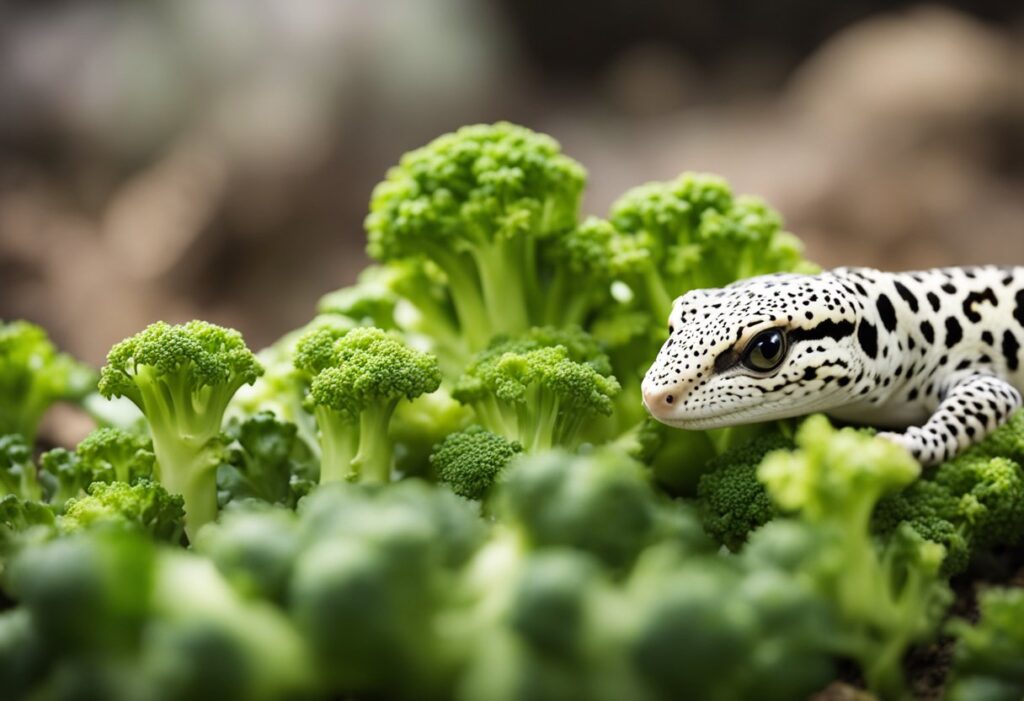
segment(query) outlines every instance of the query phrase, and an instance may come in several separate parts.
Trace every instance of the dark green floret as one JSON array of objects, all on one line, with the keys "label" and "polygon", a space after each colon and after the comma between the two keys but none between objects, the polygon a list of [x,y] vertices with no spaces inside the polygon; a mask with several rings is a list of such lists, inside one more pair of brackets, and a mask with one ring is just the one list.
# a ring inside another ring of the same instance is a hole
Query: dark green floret
[{"label": "dark green floret", "polygon": [[455,493],[470,499],[483,499],[498,477],[514,456],[522,451],[522,446],[490,432],[478,425],[473,425],[461,431],[451,434],[436,446],[430,457],[430,462],[440,481],[448,484]]},{"label": "dark green floret", "polygon": [[390,480],[393,447],[388,437],[390,420],[399,402],[437,391],[441,378],[436,357],[413,349],[383,330],[374,328],[358,328],[345,333],[324,329],[314,329],[297,343],[295,366],[309,377],[308,405],[316,416],[319,427],[322,452],[320,482],[351,480],[386,482]]},{"label": "dark green floret", "polygon": [[188,533],[192,535],[205,523],[215,518],[217,512],[216,469],[222,458],[221,426],[227,405],[241,386],[254,383],[264,370],[238,332],[201,321],[174,326],[159,322],[113,347],[101,372],[99,391],[106,397],[127,397],[143,412],[149,425],[157,466],[158,479],[171,494],[181,494],[184,498]]},{"label": "dark green floret", "polygon": [[779,433],[769,433],[739,446],[710,461],[707,472],[700,478],[697,494],[700,517],[705,530],[716,540],[733,550],[738,550],[746,541],[749,533],[773,519],[777,514],[777,510],[764,486],[757,478],[758,467],[765,455],[774,450],[792,448],[792,441]]}]

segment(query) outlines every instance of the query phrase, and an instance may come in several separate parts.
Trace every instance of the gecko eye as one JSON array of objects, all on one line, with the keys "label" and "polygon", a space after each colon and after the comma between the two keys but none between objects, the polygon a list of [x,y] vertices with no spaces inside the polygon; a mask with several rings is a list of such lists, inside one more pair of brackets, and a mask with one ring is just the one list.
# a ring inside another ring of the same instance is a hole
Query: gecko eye
[{"label": "gecko eye", "polygon": [[743,364],[750,369],[761,372],[773,370],[780,365],[786,353],[786,337],[781,329],[770,329],[755,336],[745,349],[742,360]]}]

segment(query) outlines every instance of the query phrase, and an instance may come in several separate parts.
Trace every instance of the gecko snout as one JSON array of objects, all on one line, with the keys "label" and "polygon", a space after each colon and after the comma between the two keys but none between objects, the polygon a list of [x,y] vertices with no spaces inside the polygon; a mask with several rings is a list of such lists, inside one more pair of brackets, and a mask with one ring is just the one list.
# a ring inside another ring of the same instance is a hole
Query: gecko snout
[{"label": "gecko snout", "polygon": [[645,382],[642,387],[643,403],[654,418],[668,418],[672,416],[677,404],[682,400],[680,388],[670,386],[656,386]]}]

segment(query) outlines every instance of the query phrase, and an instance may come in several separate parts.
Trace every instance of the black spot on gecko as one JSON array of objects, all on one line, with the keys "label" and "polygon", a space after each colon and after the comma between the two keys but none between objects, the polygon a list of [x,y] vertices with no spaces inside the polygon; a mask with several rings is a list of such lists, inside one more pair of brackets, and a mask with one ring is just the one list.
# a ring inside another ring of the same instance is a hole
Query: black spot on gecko
[{"label": "black spot on gecko", "polygon": [[962,327],[956,318],[951,316],[946,319],[945,323],[946,333],[945,344],[947,348],[951,348],[961,341],[963,337]]},{"label": "black spot on gecko", "polygon": [[898,281],[894,281],[894,285],[899,295],[908,305],[912,312],[917,312],[919,307],[918,300],[908,288]]},{"label": "black spot on gecko", "polygon": [[873,360],[877,357],[878,349],[878,340],[876,328],[868,322],[862,320],[857,329],[857,335],[858,341],[866,355]]},{"label": "black spot on gecko", "polygon": [[968,319],[973,322],[979,322],[982,318],[981,314],[975,309],[975,305],[979,304],[982,302],[987,302],[997,307],[998,301],[992,289],[987,288],[981,292],[973,291],[968,294],[964,300],[963,305],[963,310]]},{"label": "black spot on gecko", "polygon": [[894,307],[886,294],[881,294],[876,302],[876,306],[881,320],[887,331],[891,332],[895,330],[897,324],[897,320]]},{"label": "black spot on gecko", "polygon": [[830,319],[827,319],[808,329],[800,328],[791,329],[788,334],[791,341],[810,341],[828,338],[838,341],[853,334],[854,326],[852,322],[845,320],[837,322]]},{"label": "black spot on gecko", "polygon": [[937,295],[932,292],[928,292],[926,296],[929,303],[933,311],[938,312],[940,308],[941,304],[939,299]]},{"label": "black spot on gecko", "polygon": [[1024,288],[1016,293],[1015,299],[1016,305],[1013,315],[1016,321],[1022,326],[1024,326]]},{"label": "black spot on gecko", "polygon": [[926,342],[930,344],[934,342],[934,330],[930,322],[926,321],[923,321],[920,326],[920,328]]},{"label": "black spot on gecko", "polygon": [[954,294],[956,291],[956,286],[951,283],[946,283],[941,286],[941,288],[944,292],[948,294]]},{"label": "black spot on gecko", "polygon": [[1006,360],[1007,366],[1010,371],[1016,371],[1019,366],[1019,358],[1018,354],[1020,349],[1020,345],[1015,336],[1010,330],[1005,330],[1002,340],[1002,351]]},{"label": "black spot on gecko", "polygon": [[989,331],[987,330],[982,333],[981,338],[984,343],[990,346],[994,345],[994,335]]}]

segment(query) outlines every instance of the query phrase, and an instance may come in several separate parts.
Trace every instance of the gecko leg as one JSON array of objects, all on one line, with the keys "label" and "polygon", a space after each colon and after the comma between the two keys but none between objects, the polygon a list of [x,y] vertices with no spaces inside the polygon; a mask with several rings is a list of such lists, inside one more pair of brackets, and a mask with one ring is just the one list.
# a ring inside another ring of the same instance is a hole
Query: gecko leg
[{"label": "gecko leg", "polygon": [[951,458],[967,447],[979,441],[987,434],[1006,421],[1011,414],[1022,405],[1022,396],[1011,384],[992,376],[976,374],[961,379],[949,387],[937,409],[924,425],[908,427],[903,433],[883,432],[877,435],[902,445],[924,465],[935,465]]}]

